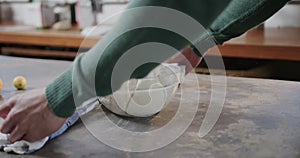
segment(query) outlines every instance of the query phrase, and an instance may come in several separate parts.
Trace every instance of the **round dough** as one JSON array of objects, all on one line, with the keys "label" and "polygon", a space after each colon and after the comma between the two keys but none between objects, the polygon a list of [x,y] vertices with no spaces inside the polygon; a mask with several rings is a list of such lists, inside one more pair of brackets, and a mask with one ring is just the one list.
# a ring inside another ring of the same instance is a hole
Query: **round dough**
[{"label": "round dough", "polygon": [[123,84],[120,89],[113,93],[113,94],[106,97],[100,97],[100,102],[108,109],[115,113],[123,116],[146,117],[151,116],[161,111],[169,102],[176,91],[180,83],[182,83],[185,72],[185,66],[179,66],[176,64],[161,64],[149,73],[145,78],[141,79],[132,79],[124,83]]}]

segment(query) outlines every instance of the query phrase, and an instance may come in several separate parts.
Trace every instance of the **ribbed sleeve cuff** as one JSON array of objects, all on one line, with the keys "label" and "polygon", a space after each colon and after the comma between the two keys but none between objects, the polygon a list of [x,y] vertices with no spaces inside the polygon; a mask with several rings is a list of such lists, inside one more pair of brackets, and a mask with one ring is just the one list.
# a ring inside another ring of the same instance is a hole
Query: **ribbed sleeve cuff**
[{"label": "ribbed sleeve cuff", "polygon": [[211,48],[217,45],[218,44],[219,44],[214,35],[211,31],[211,30],[208,29],[207,32],[203,33],[200,37],[198,41],[193,45],[191,45],[192,50],[193,48],[194,53],[198,55],[200,57],[204,57],[207,51]]},{"label": "ribbed sleeve cuff", "polygon": [[70,117],[75,112],[76,108],[73,97],[72,88],[72,74],[71,69],[69,69],[61,75],[53,82],[49,85],[47,86],[46,91],[46,96],[50,108],[56,116],[64,118]]}]

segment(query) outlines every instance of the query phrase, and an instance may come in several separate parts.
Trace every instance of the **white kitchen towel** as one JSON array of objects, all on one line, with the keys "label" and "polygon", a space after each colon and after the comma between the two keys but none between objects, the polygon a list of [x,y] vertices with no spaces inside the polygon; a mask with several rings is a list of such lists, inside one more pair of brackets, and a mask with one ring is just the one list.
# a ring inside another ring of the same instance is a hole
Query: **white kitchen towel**
[{"label": "white kitchen towel", "polygon": [[76,113],[75,111],[74,115],[67,119],[67,120],[64,124],[59,130],[47,137],[38,141],[32,143],[22,140],[23,141],[18,141],[14,143],[9,143],[8,138],[9,140],[9,135],[0,133],[0,151],[8,153],[13,153],[22,155],[26,154],[30,154],[44,147],[47,142],[61,135],[66,132],[68,128],[75,124],[80,117],[87,113],[95,108],[95,106],[99,104],[98,100],[97,99],[93,99],[83,104],[81,107],[77,108]]}]

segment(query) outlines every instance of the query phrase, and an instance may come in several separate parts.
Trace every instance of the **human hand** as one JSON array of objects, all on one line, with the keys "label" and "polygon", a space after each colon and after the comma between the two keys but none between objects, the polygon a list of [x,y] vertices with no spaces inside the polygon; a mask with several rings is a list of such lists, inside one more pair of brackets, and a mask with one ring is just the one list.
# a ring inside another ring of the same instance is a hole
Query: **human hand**
[{"label": "human hand", "polygon": [[15,142],[21,140],[25,140],[29,142],[37,141],[46,137],[58,130],[63,125],[66,120],[65,118],[61,118],[56,116],[51,110],[48,106],[48,103],[45,94],[45,88],[40,90],[36,90],[30,91],[20,95],[15,96],[10,99],[6,102],[3,103],[0,107],[0,115],[4,120],[3,124],[0,131],[5,134],[10,134],[9,142]]},{"label": "human hand", "polygon": [[198,56],[192,49],[191,47],[187,47],[178,54],[177,54],[171,58],[166,61],[166,63],[178,63],[180,65],[185,65],[186,67],[186,74],[188,74],[190,72],[199,65],[203,58]]}]

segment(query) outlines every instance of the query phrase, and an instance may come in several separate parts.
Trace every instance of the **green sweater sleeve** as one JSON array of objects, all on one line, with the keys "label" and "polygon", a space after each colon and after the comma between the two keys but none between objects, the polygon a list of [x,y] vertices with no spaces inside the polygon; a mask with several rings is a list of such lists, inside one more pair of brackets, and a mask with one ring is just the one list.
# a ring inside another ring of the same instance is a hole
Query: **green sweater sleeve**
[{"label": "green sweater sleeve", "polygon": [[222,44],[227,41],[233,38],[241,35],[253,27],[263,22],[274,14],[286,4],[289,0],[232,0],[228,6],[211,25],[209,29],[212,35],[215,39],[218,44]]},{"label": "green sweater sleeve", "polygon": [[[114,91],[111,85],[112,73],[116,64],[125,52],[129,50],[133,47],[145,43],[153,42],[162,43],[172,46],[178,50],[182,49],[188,45],[193,45],[190,41],[171,31],[157,28],[139,28],[127,31],[117,37],[118,32],[126,30],[136,23],[142,24],[150,21],[149,17],[153,20],[164,21],[168,20],[158,16],[151,17],[151,11],[146,11],[136,15],[125,14],[121,18],[112,31],[96,44],[92,49],[76,58],[71,68],[69,69],[48,86],[46,90],[46,96],[50,107],[57,116],[64,117],[68,117],[72,115],[75,110],[76,106],[86,100],[96,96],[105,96],[110,94]],[[154,6],[165,7],[177,10],[188,15],[201,23],[204,28],[208,29],[211,23],[215,20],[213,28],[219,28],[217,24],[224,25],[222,20],[215,21],[216,17],[227,7],[229,3],[233,5],[237,4],[243,6],[257,6],[256,4],[261,1],[266,1],[276,3],[272,0],[253,0],[251,1],[243,0],[243,3],[239,3],[239,0],[234,0],[234,4],[230,3],[231,0],[196,0],[187,0],[183,1],[175,0],[132,0],[127,10],[147,6]],[[158,64],[149,64],[141,65],[131,76],[131,78],[139,78],[144,76]],[[274,8],[274,6],[264,5],[253,9],[258,10],[262,8],[267,10],[270,9],[273,11],[278,10],[282,3]],[[253,17],[251,23],[245,22],[240,22],[240,28],[247,28],[243,31],[255,24],[255,17]],[[163,52],[159,57],[162,62],[176,52]],[[115,86],[118,87],[127,80],[121,75],[117,76],[117,81]],[[243,21],[239,17],[226,15],[222,15],[229,19],[225,21]],[[229,38],[238,35],[234,32],[233,34],[229,34]],[[265,19],[269,16],[263,16],[261,20]],[[196,34],[200,38],[204,34]],[[223,14],[232,14],[227,11]],[[139,61],[139,56],[134,59]],[[244,8],[246,13],[248,8]],[[224,31],[220,31],[222,34],[223,36]],[[254,14],[254,16],[262,16]],[[223,19],[219,15],[219,19]],[[188,25],[185,29],[189,29]]]}]

